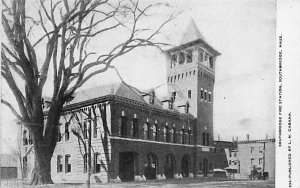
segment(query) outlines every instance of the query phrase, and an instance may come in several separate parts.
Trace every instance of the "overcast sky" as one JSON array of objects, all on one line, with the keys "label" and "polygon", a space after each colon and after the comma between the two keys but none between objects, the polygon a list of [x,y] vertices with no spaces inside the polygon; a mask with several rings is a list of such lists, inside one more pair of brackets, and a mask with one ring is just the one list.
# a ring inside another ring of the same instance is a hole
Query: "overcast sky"
[{"label": "overcast sky", "polygon": [[[214,128],[215,140],[219,134],[222,140],[231,140],[233,136],[238,136],[240,140],[245,139],[246,134],[250,134],[250,139],[258,139],[265,138],[266,133],[272,138],[275,128],[275,46],[276,6],[275,1],[267,0],[199,0],[187,1],[189,0],[165,1],[161,0],[169,5],[174,6],[172,10],[176,9],[177,12],[182,11],[180,15],[164,29],[163,38],[174,46],[180,42],[181,36],[185,30],[187,25],[192,17],[207,42],[222,54],[216,61],[214,101]],[[166,61],[163,53],[156,49],[150,48],[142,48],[131,53],[117,60],[114,64],[118,69],[123,78],[127,83],[140,89],[146,89],[166,83]],[[6,147],[1,146],[2,152],[7,152],[16,138],[16,128],[11,121],[13,115],[7,114],[8,109],[2,108],[2,129],[1,131],[2,141],[8,142]],[[98,76],[85,85],[82,89],[115,82],[119,80],[114,71],[111,70],[106,73]],[[170,9],[158,9],[153,20],[143,24],[147,27],[154,23],[161,21],[160,16],[163,17],[170,14]],[[109,41],[116,38],[117,33],[111,33],[106,35],[104,41]],[[92,45],[96,49],[104,48],[103,42],[96,42]],[[142,3],[157,2],[148,0]]]}]

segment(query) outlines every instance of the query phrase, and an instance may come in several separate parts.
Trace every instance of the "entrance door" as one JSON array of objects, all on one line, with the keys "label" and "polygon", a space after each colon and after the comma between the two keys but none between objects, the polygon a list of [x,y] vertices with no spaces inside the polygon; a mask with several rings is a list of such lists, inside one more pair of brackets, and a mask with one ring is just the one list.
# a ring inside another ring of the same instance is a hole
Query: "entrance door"
[{"label": "entrance door", "polygon": [[208,173],[208,161],[209,160],[205,159],[203,161],[203,173],[204,177],[207,177]]},{"label": "entrance door", "polygon": [[166,158],[166,160],[164,165],[165,175],[167,179],[169,179],[174,178],[175,164],[175,160],[173,155],[169,154],[168,154]]},{"label": "entrance door", "polygon": [[181,172],[183,177],[187,177],[189,176],[190,164],[189,156],[187,155],[185,155],[181,160]]},{"label": "entrance door", "polygon": [[145,165],[144,172],[144,174],[147,180],[157,179],[156,178],[157,164],[158,164],[156,155],[152,153],[151,153],[147,155],[147,161]]},{"label": "entrance door", "polygon": [[121,152],[119,155],[119,174],[121,181],[133,181],[134,179],[134,152]]}]

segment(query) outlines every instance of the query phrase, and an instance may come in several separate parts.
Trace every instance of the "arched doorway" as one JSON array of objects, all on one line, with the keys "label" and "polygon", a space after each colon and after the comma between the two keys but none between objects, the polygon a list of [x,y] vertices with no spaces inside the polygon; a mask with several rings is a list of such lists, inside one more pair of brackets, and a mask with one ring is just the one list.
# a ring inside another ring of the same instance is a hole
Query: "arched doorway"
[{"label": "arched doorway", "polygon": [[203,159],[203,173],[204,177],[207,177],[208,173],[208,160],[207,159]]},{"label": "arched doorway", "polygon": [[157,157],[154,153],[149,153],[147,156],[147,160],[144,166],[145,166],[144,170],[144,174],[147,180],[157,179],[156,178],[157,170],[158,166],[158,162]]},{"label": "arched doorway", "polygon": [[137,157],[137,153],[131,152],[127,151],[129,152],[120,152],[119,155],[119,176],[121,180],[122,181],[134,181],[134,177],[135,161]]},{"label": "arched doorway", "polygon": [[187,177],[189,176],[190,168],[190,159],[189,155],[184,155],[181,160],[181,173],[183,177]]},{"label": "arched doorway", "polygon": [[176,163],[175,158],[173,154],[168,154],[167,153],[165,162],[164,166],[164,170],[166,178],[169,179],[174,178],[175,166]]}]

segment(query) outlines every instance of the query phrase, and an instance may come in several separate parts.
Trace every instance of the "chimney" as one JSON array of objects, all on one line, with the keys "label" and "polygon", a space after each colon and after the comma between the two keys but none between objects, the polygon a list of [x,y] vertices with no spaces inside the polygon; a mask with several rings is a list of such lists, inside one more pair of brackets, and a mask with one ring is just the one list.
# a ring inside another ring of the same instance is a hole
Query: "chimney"
[{"label": "chimney", "polygon": [[245,136],[247,137],[247,141],[249,141],[250,135],[248,134]]}]

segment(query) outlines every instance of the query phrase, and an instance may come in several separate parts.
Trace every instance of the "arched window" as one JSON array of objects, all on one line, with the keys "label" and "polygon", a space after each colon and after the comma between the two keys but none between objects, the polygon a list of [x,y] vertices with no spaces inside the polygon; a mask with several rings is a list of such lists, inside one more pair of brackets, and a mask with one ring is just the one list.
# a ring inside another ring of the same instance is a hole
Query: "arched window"
[{"label": "arched window", "polygon": [[181,130],[179,134],[180,134],[179,137],[179,143],[183,143],[182,134],[183,136],[183,131]]},{"label": "arched window", "polygon": [[203,145],[206,145],[206,135],[203,131],[202,137],[203,141]]},{"label": "arched window", "polygon": [[153,126],[153,140],[158,141],[158,131],[157,126],[155,123]]},{"label": "arched window", "polygon": [[137,118],[133,118],[133,123],[132,121],[133,125],[133,128],[132,126],[133,130],[132,134],[133,138],[138,138],[138,119]]},{"label": "arched window", "polygon": [[179,64],[183,64],[185,61],[185,54],[182,52],[180,52],[178,58]]},{"label": "arched window", "polygon": [[188,144],[192,144],[192,139],[191,130],[188,130]]},{"label": "arched window", "polygon": [[146,124],[145,122],[143,127],[144,131],[144,139],[147,140],[148,138],[149,130],[147,122]]},{"label": "arched window", "polygon": [[87,173],[87,168],[88,158],[87,154],[84,154],[83,158],[84,162],[84,173]]},{"label": "arched window", "polygon": [[187,63],[191,63],[193,61],[193,57],[192,50],[188,50],[186,53],[186,59]]},{"label": "arched window", "polygon": [[121,116],[120,119],[120,136],[122,137],[126,137],[127,134],[125,133],[127,132],[126,125],[126,117],[125,116]]},{"label": "arched window", "polygon": [[208,146],[209,144],[209,133],[206,134],[206,140],[207,138],[206,143]]},{"label": "arched window", "polygon": [[181,137],[182,142],[180,143],[185,144],[185,129],[182,129],[181,131],[181,135],[182,139]]},{"label": "arched window", "polygon": [[166,142],[167,140],[167,127],[164,127],[163,130],[163,141]]},{"label": "arched window", "polygon": [[95,153],[94,156],[94,173],[99,173],[101,170],[100,155],[99,153]]},{"label": "arched window", "polygon": [[171,140],[170,138],[171,142],[176,143],[176,138],[175,133],[176,135],[176,130],[177,129],[173,128],[171,130]]},{"label": "arched window", "polygon": [[57,157],[57,170],[58,174],[60,172],[62,172],[63,168],[62,161],[62,157],[63,156],[59,155]]},{"label": "arched window", "polygon": [[66,173],[71,172],[71,167],[70,158],[71,156],[70,155],[66,155],[65,158],[65,171]]}]

